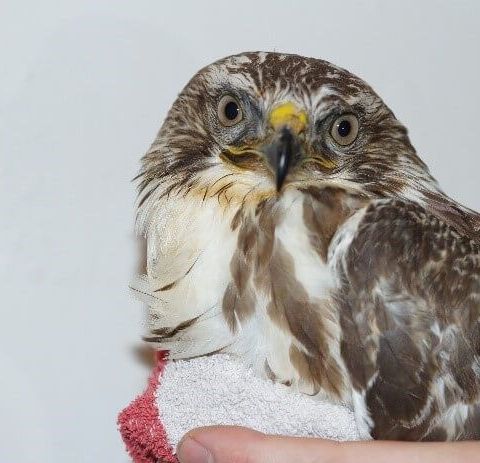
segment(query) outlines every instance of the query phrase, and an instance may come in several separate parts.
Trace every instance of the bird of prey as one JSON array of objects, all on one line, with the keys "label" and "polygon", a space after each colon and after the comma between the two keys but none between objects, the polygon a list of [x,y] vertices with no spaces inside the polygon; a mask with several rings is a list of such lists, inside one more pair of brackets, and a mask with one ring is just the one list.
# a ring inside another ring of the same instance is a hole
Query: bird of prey
[{"label": "bird of prey", "polygon": [[147,239],[147,274],[137,279],[133,287],[149,307],[147,340],[174,359],[226,352],[236,355],[262,375],[308,394],[352,405],[363,438],[413,440],[449,440],[480,439],[480,215],[455,202],[442,191],[409,141],[406,129],[368,84],[345,70],[322,60],[287,54],[250,52],[224,58],[198,71],[179,95],[143,161],[139,176],[137,228]]}]

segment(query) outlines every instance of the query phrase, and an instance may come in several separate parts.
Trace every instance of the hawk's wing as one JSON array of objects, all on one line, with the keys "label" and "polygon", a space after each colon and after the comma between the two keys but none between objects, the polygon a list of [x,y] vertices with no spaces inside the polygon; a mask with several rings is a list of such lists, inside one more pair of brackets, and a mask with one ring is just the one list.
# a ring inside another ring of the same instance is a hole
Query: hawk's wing
[{"label": "hawk's wing", "polygon": [[362,428],[374,438],[412,440],[480,439],[480,246],[419,206],[399,201],[386,200],[376,202],[369,206],[354,233],[342,236],[345,251],[334,261],[341,283],[335,296],[339,307],[342,330],[341,350],[354,388],[353,398],[357,419]]}]

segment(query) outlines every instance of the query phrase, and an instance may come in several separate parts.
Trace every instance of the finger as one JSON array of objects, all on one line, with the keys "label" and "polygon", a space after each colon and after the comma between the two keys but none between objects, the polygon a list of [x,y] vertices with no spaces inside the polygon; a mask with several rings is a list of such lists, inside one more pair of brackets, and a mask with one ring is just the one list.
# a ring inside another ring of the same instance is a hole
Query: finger
[{"label": "finger", "polygon": [[327,463],[333,459],[335,453],[340,445],[333,441],[318,439],[269,436],[246,428],[236,427],[208,427],[199,428],[188,433],[178,446],[177,453],[178,458],[181,463],[311,463]]}]

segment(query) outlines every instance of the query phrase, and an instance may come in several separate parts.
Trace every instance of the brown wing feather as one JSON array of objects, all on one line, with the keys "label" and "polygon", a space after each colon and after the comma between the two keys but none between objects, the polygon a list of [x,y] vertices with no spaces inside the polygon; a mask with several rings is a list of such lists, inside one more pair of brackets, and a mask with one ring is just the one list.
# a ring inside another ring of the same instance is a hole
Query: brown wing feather
[{"label": "brown wing feather", "polygon": [[343,285],[337,296],[340,307],[343,333],[342,353],[351,376],[354,389],[363,397],[373,422],[371,437],[382,439],[433,440],[480,438],[480,246],[419,206],[399,201],[380,201],[369,207],[352,242],[343,265]]},{"label": "brown wing feather", "polygon": [[422,193],[427,201],[427,210],[432,214],[453,227],[460,233],[465,236],[480,242],[480,213],[463,206],[451,199],[443,193],[424,190]]}]

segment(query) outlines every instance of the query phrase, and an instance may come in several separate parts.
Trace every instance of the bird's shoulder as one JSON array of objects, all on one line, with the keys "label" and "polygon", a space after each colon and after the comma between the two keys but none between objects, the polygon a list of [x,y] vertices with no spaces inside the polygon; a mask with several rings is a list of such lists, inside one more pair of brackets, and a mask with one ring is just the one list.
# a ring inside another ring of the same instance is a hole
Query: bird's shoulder
[{"label": "bird's shoulder", "polygon": [[449,271],[462,270],[469,272],[480,272],[480,243],[469,236],[460,229],[421,205],[416,203],[397,199],[383,199],[373,201],[355,214],[344,226],[345,230],[339,230],[337,241],[348,239],[349,243],[346,264],[348,269],[353,272],[372,275],[373,270],[375,274],[397,272],[401,269],[416,276],[422,268],[450,264]]}]

